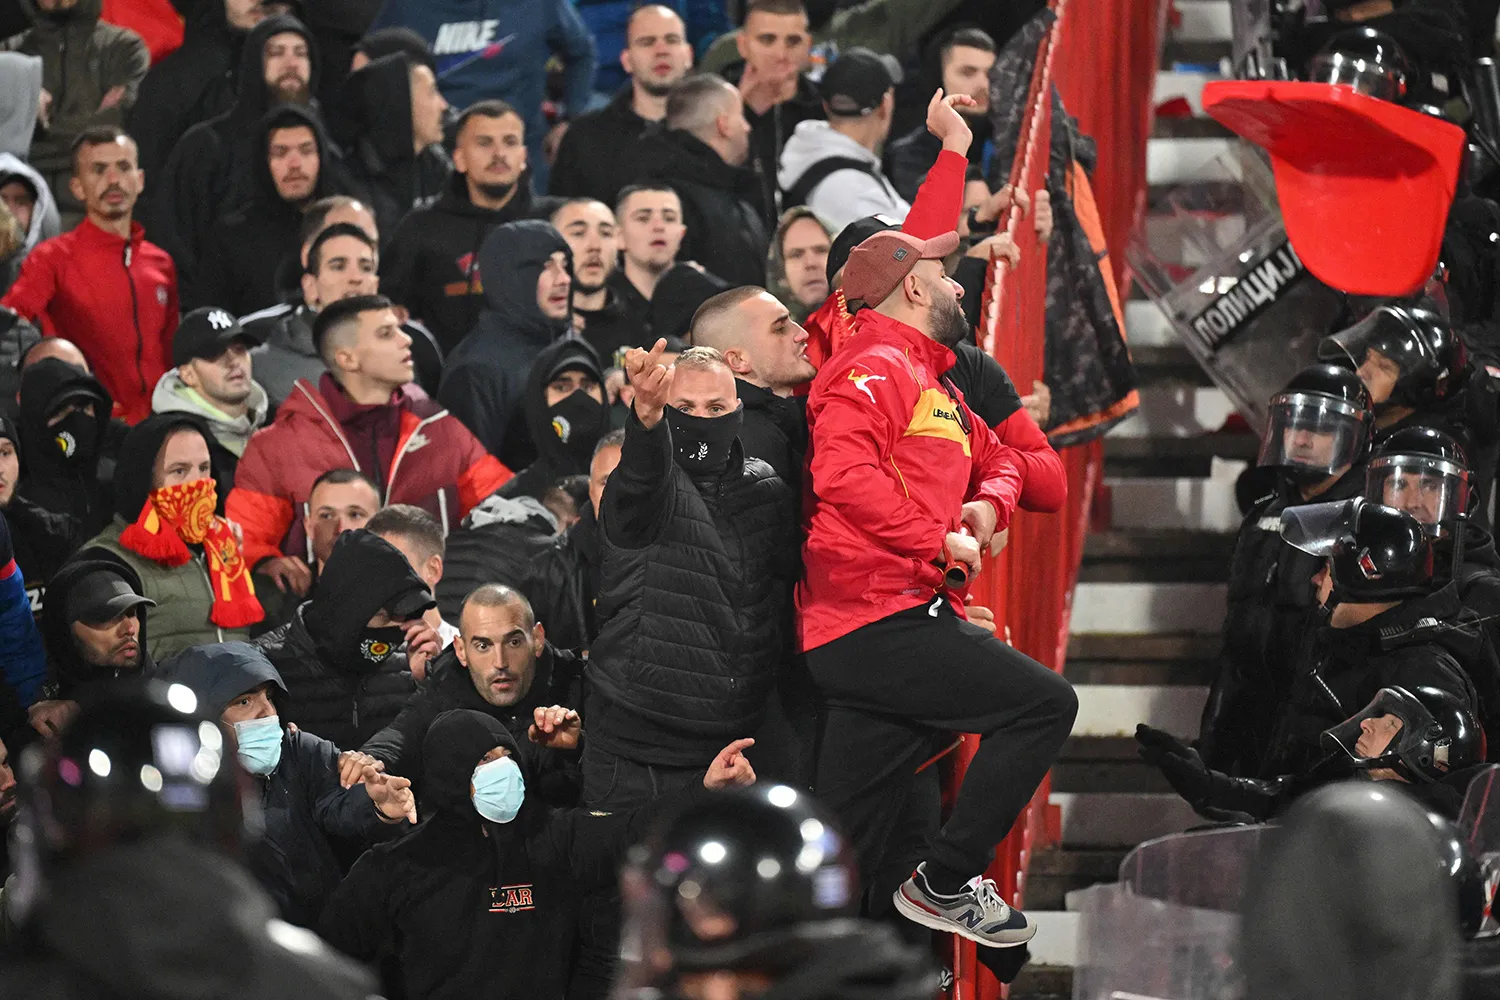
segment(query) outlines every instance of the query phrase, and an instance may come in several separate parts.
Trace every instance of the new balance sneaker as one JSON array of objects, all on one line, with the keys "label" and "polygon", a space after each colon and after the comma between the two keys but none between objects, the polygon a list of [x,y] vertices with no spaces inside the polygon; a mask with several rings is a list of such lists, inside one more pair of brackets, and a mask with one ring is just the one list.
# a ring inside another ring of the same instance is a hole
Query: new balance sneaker
[{"label": "new balance sneaker", "polygon": [[950,896],[936,893],[927,885],[924,862],[894,893],[893,901],[898,911],[907,918],[930,929],[957,934],[978,944],[994,947],[1012,947],[1026,944],[1036,934],[1036,926],[1019,910],[1007,904],[1000,896],[992,879],[972,878],[962,893]]}]

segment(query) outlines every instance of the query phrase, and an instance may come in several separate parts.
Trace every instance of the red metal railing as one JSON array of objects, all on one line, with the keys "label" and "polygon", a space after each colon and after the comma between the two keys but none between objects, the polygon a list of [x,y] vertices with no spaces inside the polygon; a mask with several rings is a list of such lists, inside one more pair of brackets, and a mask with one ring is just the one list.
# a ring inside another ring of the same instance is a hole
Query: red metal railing
[{"label": "red metal railing", "polygon": [[[1051,137],[1051,87],[1055,83],[1084,133],[1096,139],[1099,155],[1092,186],[1122,299],[1129,286],[1123,251],[1145,193],[1146,142],[1151,124],[1151,101],[1167,0],[1052,0],[1058,21],[1040,44],[1011,183],[1030,193],[1046,187]],[[1102,472],[1103,445],[1097,442],[1061,452],[1069,483],[1068,504],[1057,514],[1019,513],[1013,522],[1008,548],[977,581],[975,599],[992,607],[1016,647],[1052,669],[1062,671],[1067,648],[1071,603],[1091,506]],[[982,343],[1004,366],[1022,393],[1043,376],[1045,352],[1046,247],[1039,242],[1030,220],[1013,211],[1006,226],[1023,253],[1015,269],[997,259],[987,286]],[[1050,780],[1045,782],[998,851],[990,873],[1006,896],[1024,904],[1025,875],[1031,854],[1058,837],[1058,821],[1049,804]],[[994,1000],[1005,990],[976,959],[973,945],[954,937],[954,1000]],[[960,779],[978,741],[971,735],[952,759],[952,778]]]}]

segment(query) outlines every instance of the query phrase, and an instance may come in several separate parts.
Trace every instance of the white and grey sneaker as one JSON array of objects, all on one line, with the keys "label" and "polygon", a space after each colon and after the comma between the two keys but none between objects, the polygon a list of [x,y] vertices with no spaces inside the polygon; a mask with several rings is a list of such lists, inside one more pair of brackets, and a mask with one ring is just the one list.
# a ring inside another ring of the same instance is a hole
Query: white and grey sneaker
[{"label": "white and grey sneaker", "polygon": [[927,885],[924,862],[894,893],[893,900],[897,910],[909,919],[930,929],[957,934],[981,945],[996,947],[1012,947],[1026,944],[1036,934],[1036,926],[1019,910],[1006,903],[1001,897],[993,880],[980,878],[971,879],[962,893],[950,896],[936,893]]}]

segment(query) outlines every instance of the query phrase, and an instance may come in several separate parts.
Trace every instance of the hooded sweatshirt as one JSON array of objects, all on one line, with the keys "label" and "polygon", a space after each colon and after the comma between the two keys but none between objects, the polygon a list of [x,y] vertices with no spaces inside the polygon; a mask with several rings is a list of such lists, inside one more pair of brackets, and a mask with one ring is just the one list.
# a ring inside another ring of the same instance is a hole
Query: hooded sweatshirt
[{"label": "hooded sweatshirt", "polygon": [[[43,614],[46,584],[73,552],[82,539],[77,518],[47,510],[13,491],[9,501],[0,511],[10,527],[10,552],[21,572],[18,582],[23,585],[30,612],[39,620]],[[20,455],[21,440],[19,431],[14,421],[0,414],[0,437],[11,441]],[[21,695],[29,701],[29,694],[23,691]]]},{"label": "hooded sweatshirt", "polygon": [[215,469],[226,498],[233,485],[236,468],[252,434],[265,424],[269,410],[268,398],[264,389],[255,381],[250,382],[249,410],[243,415],[233,418],[217,407],[199,392],[185,384],[175,367],[162,375],[155,388],[152,399],[152,410],[157,413],[191,413],[204,419],[213,433],[209,443]]},{"label": "hooded sweatshirt", "polygon": [[[0,152],[0,188],[19,178],[24,180],[31,188],[35,197],[31,220],[26,235],[23,253],[28,253],[44,240],[50,239],[60,234],[61,226],[57,205],[50,189],[40,173],[25,161],[8,152]],[[5,84],[0,77],[0,91],[4,90]],[[4,65],[3,56],[0,56],[0,66]]]},{"label": "hooded sweatshirt", "polygon": [[0,93],[7,94],[7,100],[0,108],[0,157],[10,158],[27,157],[34,136],[42,82],[42,61],[40,57],[21,53],[0,53]]},{"label": "hooded sweatshirt", "polygon": [[[18,0],[21,7],[33,19],[33,28],[7,45],[17,51],[43,57],[43,87],[53,95],[48,128],[32,143],[28,159],[44,175],[70,171],[74,139],[90,126],[123,125],[125,114],[131,109],[150,64],[149,50],[136,32],[100,21],[102,0],[81,0],[64,16],[45,15],[38,10],[35,0]],[[105,95],[116,86],[124,89],[120,100],[111,109],[99,110]]]},{"label": "hooded sweatshirt", "polygon": [[[104,553],[86,551],[66,564],[48,584],[48,599],[54,613],[43,618],[40,626],[48,660],[48,679],[44,697],[58,699],[76,699],[84,686],[102,680],[121,677],[127,672],[117,670],[107,671],[84,661],[77,652],[71,631],[71,623],[62,612],[71,591],[83,578],[96,571],[104,570],[124,578],[135,592],[147,597],[140,576],[130,567]],[[148,632],[151,609],[143,609],[140,621],[139,643],[142,651],[139,670],[132,672],[135,676],[152,676],[155,669]]]},{"label": "hooded sweatshirt", "polygon": [[479,268],[484,287],[485,306],[475,326],[448,357],[438,399],[474,433],[487,449],[512,468],[523,468],[536,457],[536,449],[520,418],[526,386],[533,363],[546,347],[569,334],[570,322],[544,316],[537,302],[538,279],[554,252],[565,254],[570,274],[572,257],[569,245],[551,224],[537,219],[508,223],[493,230],[480,249]]},{"label": "hooded sweatshirt", "polygon": [[1455,877],[1443,869],[1440,834],[1418,804],[1400,793],[1394,783],[1344,782],[1312,793],[1295,804],[1264,845],[1256,876],[1247,884],[1241,945],[1248,1000],[1356,1000],[1377,995],[1390,1000],[1457,1000],[1461,995],[1460,934],[1455,907]]},{"label": "hooded sweatshirt", "polygon": [[310,90],[316,92],[319,79],[319,56],[312,35],[300,21],[286,14],[265,19],[248,33],[242,48],[236,101],[229,111],[190,127],[173,149],[154,188],[148,219],[153,237],[171,253],[181,272],[193,279],[219,218],[254,199],[257,160],[264,166],[264,158],[256,155],[261,143],[259,127],[272,103],[264,77],[265,44],[274,34],[295,33],[307,40],[312,68]]},{"label": "hooded sweatshirt", "polygon": [[548,63],[554,55],[561,56],[563,99],[568,115],[577,116],[589,107],[596,62],[595,41],[569,0],[386,0],[371,30],[398,25],[412,29],[428,41],[435,58],[437,78],[444,96],[453,107],[462,109],[481,99],[501,98],[523,114],[530,162],[534,167],[538,190],[547,190],[546,163],[541,144],[548,128],[543,112]]},{"label": "hooded sweatshirt", "polygon": [[[94,377],[60,359],[46,358],[29,366],[22,375],[19,424],[22,474],[16,495],[50,512],[75,518],[83,538],[92,537],[114,517],[111,490],[116,463],[100,458],[109,421],[110,397]],[[47,420],[69,402],[94,404],[94,418],[78,413],[49,428]]]},{"label": "hooded sweatshirt", "polygon": [[[250,166],[254,187],[250,201],[222,216],[204,247],[201,260],[181,289],[183,311],[215,305],[239,317],[279,303],[277,276],[300,253],[303,205],[347,189],[346,182],[341,181],[337,152],[327,138],[322,123],[314,113],[298,105],[286,105],[272,109],[257,125],[254,160]],[[318,148],[317,179],[311,195],[302,203],[288,203],[278,194],[269,169],[268,154],[270,131],[298,127],[310,128]]]},{"label": "hooded sweatshirt", "polygon": [[[248,777],[260,790],[265,832],[248,857],[251,872],[278,903],[283,919],[306,927],[315,921],[327,897],[343,876],[328,837],[332,835],[364,841],[383,832],[386,826],[363,784],[344,789],[339,781],[339,748],[329,741],[283,725],[281,758],[270,775]],[[217,720],[236,697],[268,684],[273,703],[285,700],[286,686],[268,659],[257,648],[239,641],[191,648],[162,666],[157,678],[166,683],[182,683],[194,691],[201,714]]]},{"label": "hooded sweatshirt", "polygon": [[603,376],[598,356],[586,341],[568,338],[545,348],[534,363],[525,389],[524,414],[530,436],[537,449],[538,457],[502,488],[501,495],[508,497],[528,496],[541,500],[546,492],[563,477],[589,474],[595,444],[609,429],[608,406],[579,389],[550,408],[546,401],[546,389],[552,379],[567,371],[580,371],[595,381],[603,395]]},{"label": "hooded sweatshirt", "polygon": [[808,170],[821,161],[835,158],[855,160],[869,165],[874,173],[852,168],[835,170],[812,188],[806,198],[806,203],[833,231],[838,232],[853,221],[872,215],[885,215],[899,222],[905,219],[911,207],[880,171],[880,158],[850,137],[836,130],[826,120],[800,122],[782,150],[777,175],[780,188],[790,191]]},{"label": "hooded sweatshirt", "polygon": [[313,597],[302,605],[291,622],[255,640],[254,645],[264,653],[284,679],[288,694],[282,718],[343,748],[357,748],[393,720],[415,689],[404,650],[405,639],[400,627],[371,631],[367,623],[382,610],[401,621],[420,616],[417,606],[431,606],[431,595],[399,550],[371,532],[361,529],[342,533],[323,568]]},{"label": "hooded sweatshirt", "polygon": [[404,306],[433,333],[444,353],[451,352],[475,324],[485,299],[479,271],[480,250],[487,236],[497,226],[530,216],[532,204],[528,175],[523,174],[510,201],[501,209],[493,211],[474,205],[470,199],[466,176],[455,171],[435,205],[408,213],[397,228],[381,261],[381,292]]},{"label": "hooded sweatshirt", "polygon": [[[330,899],[317,929],[323,938],[350,956],[369,961],[387,946],[395,949],[408,1000],[555,1000],[564,996],[577,893],[611,885],[626,849],[642,838],[658,807],[615,815],[580,809],[548,810],[534,795],[532,774],[515,738],[498,720],[477,711],[455,710],[440,714],[427,733],[422,746],[424,802],[431,813],[415,832],[395,842],[379,845],[360,859]],[[513,822],[499,825],[480,818],[470,796],[471,776],[483,757],[498,745],[517,758],[529,787],[523,806]],[[662,809],[681,805],[687,795],[662,800]]]},{"label": "hooded sweatshirt", "polygon": [[341,107],[347,118],[339,120],[337,140],[347,153],[352,192],[373,209],[383,243],[389,243],[403,217],[441,195],[453,165],[440,146],[430,146],[415,152],[412,120],[411,63],[403,53],[380,57],[349,77],[340,91]]}]

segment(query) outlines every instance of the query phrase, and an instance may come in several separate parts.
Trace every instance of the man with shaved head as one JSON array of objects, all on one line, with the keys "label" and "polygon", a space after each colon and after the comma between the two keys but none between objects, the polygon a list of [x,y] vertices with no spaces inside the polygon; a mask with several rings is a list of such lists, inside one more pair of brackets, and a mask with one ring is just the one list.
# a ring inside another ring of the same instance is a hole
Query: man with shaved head
[{"label": "man with shaved head", "polygon": [[61,337],[45,337],[25,352],[21,358],[19,367],[23,371],[28,367],[46,358],[56,358],[92,374],[92,369],[82,351],[71,341]]},{"label": "man with shaved head", "polygon": [[747,455],[767,461],[783,480],[795,486],[800,480],[803,456],[807,445],[806,415],[802,400],[792,396],[796,387],[810,382],[818,372],[806,356],[807,332],[793,319],[785,305],[761,287],[742,286],[718,294],[703,304],[694,315],[691,336],[694,345],[711,347],[719,351],[735,377],[738,395],[744,406],[744,423],[739,437]]}]

